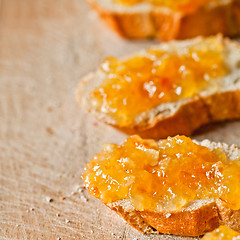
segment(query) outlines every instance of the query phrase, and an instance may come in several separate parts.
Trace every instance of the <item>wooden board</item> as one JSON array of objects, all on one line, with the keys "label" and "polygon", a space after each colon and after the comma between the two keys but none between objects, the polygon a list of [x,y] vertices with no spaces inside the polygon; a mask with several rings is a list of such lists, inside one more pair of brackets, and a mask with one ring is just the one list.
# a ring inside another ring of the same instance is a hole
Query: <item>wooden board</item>
[{"label": "wooden board", "polygon": [[[127,136],[97,121],[78,107],[75,100],[75,89],[81,77],[89,71],[93,71],[104,57],[109,55],[122,56],[129,52],[155,44],[150,41],[127,41],[120,38],[109,30],[105,26],[89,8],[83,0],[1,0],[0,5],[0,135],[0,239],[131,239],[168,239],[168,236],[144,236],[130,227],[119,217],[108,209],[99,201],[92,198],[81,188],[82,184],[81,176],[86,162],[97,152],[101,149],[101,145],[106,142],[119,143]],[[211,125],[194,136],[198,139],[208,138],[215,141],[224,141],[230,144],[234,143],[240,145],[240,121]]]}]

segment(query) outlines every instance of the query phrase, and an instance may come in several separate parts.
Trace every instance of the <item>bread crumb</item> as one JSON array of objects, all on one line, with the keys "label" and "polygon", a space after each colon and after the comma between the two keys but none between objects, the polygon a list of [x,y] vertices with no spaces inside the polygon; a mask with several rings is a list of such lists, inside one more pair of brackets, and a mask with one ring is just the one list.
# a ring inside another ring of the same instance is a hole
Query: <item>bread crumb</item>
[{"label": "bread crumb", "polygon": [[65,218],[65,223],[70,223],[70,220],[66,219]]},{"label": "bread crumb", "polygon": [[87,202],[88,200],[85,196],[81,195],[80,199],[84,202]]},{"label": "bread crumb", "polygon": [[73,190],[70,194],[70,196],[72,196],[78,193],[74,191]]},{"label": "bread crumb", "polygon": [[46,198],[47,203],[48,202],[53,202],[54,201],[53,198],[52,198],[48,196]]},{"label": "bread crumb", "polygon": [[56,216],[59,217],[60,217],[60,213],[57,213]]},{"label": "bread crumb", "polygon": [[27,212],[34,211],[36,209],[32,208],[30,208],[25,211]]},{"label": "bread crumb", "polygon": [[78,186],[80,185],[76,186],[76,192],[77,190],[80,194],[81,193],[85,190],[85,186],[84,185]]}]

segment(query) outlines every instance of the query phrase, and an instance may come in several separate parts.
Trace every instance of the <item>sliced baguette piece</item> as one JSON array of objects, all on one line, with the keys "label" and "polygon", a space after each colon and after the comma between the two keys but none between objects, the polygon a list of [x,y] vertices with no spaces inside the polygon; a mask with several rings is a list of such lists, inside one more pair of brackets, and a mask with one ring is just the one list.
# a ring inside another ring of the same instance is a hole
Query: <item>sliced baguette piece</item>
[{"label": "sliced baguette piece", "polygon": [[[179,210],[173,211],[153,212],[144,210],[139,212],[131,203],[129,199],[125,199],[105,204],[111,209],[121,216],[124,220],[139,231],[145,234],[170,234],[184,236],[199,236],[215,229],[222,225],[226,225],[236,231],[240,231],[240,209],[236,210],[230,209],[222,200],[210,198],[211,199],[206,199],[196,200],[187,204],[187,206]],[[198,145],[204,146],[212,150],[220,148],[226,155],[229,161],[240,159],[240,149],[235,145],[228,146],[227,144],[223,143],[210,142],[209,140],[204,140],[200,142],[194,141]],[[177,238],[173,235],[173,239]]]},{"label": "sliced baguette piece", "polygon": [[[100,68],[94,73],[89,74],[81,80],[76,93],[77,100],[84,109],[94,114],[99,119],[129,134],[137,134],[145,138],[153,138],[157,139],[180,134],[187,135],[191,134],[202,125],[213,122],[240,118],[240,47],[238,43],[221,37],[222,36],[217,36],[223,43],[225,47],[225,56],[224,60],[230,72],[217,80],[221,87],[216,90],[206,90],[198,92],[193,98],[186,98],[173,102],[163,103],[152,109],[141,113],[136,116],[132,125],[121,127],[108,115],[95,109],[91,104],[91,98],[89,93],[101,84],[104,80],[106,76],[104,72]],[[199,37],[194,39],[182,41],[172,41],[168,43],[163,43],[153,47],[153,49],[161,49],[167,52],[170,51],[176,52],[180,54],[185,51],[186,48],[202,40],[204,38]],[[140,55],[145,53],[144,49],[138,53]],[[128,59],[129,57],[123,58]]]},{"label": "sliced baguette piece", "polygon": [[206,36],[221,33],[227,36],[235,36],[240,34],[240,0],[220,0],[216,2],[209,2],[205,5],[194,12],[190,13],[186,13],[175,11],[165,7],[157,6],[147,3],[141,3],[130,6],[117,3],[112,0],[87,0],[92,7],[97,11],[102,19],[114,30],[123,37],[132,38],[142,38],[155,37],[165,41],[173,39],[181,39],[192,38],[201,35]]}]

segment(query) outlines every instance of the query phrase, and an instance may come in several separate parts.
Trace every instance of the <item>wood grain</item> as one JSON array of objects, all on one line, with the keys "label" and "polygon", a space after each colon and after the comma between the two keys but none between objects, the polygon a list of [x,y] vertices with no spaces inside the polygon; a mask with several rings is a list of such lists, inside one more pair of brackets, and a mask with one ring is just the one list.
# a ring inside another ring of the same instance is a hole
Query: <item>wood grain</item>
[{"label": "wood grain", "polygon": [[[148,41],[129,42],[118,37],[104,26],[83,0],[1,0],[0,5],[0,239],[136,239],[172,239],[168,236],[144,236],[130,227],[122,220],[97,200],[89,197],[85,190],[81,188],[82,184],[81,176],[86,162],[90,160],[91,156],[101,149],[101,145],[106,142],[120,143],[126,136],[110,127],[98,122],[79,108],[76,103],[74,93],[80,78],[89,71],[93,71],[102,59],[109,55],[122,56],[128,53],[155,43]],[[199,139],[208,138],[212,140],[240,144],[240,121],[211,125],[201,130],[195,137]]]}]

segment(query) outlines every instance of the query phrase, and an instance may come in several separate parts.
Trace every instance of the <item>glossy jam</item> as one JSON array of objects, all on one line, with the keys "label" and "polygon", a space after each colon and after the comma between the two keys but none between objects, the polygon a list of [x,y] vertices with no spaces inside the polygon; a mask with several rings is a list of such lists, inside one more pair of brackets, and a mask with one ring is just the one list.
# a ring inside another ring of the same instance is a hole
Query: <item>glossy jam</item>
[{"label": "glossy jam", "polygon": [[186,49],[183,54],[177,54],[172,51],[165,52],[157,49],[150,49],[141,55],[137,55],[125,61],[121,61],[112,57],[107,59],[102,63],[101,68],[105,73],[106,77],[102,84],[90,93],[92,107],[110,116],[114,120],[117,125],[122,127],[132,125],[136,116],[141,113],[151,109],[163,103],[168,102],[176,101],[183,98],[191,97],[204,88],[219,88],[216,78],[225,75],[228,71],[224,61],[224,47],[221,40],[214,38],[207,38]]},{"label": "glossy jam", "polygon": [[212,232],[206,234],[202,239],[203,240],[240,240],[240,233],[235,231],[231,229],[226,226],[220,226],[220,227]]},{"label": "glossy jam", "polygon": [[208,3],[210,3],[214,2],[215,3],[220,1],[218,0],[174,0],[115,0],[116,3],[118,3],[126,5],[133,5],[141,3],[149,3],[153,5],[158,6],[167,7],[173,10],[182,12],[186,13],[190,13],[194,12],[200,8],[201,7]]},{"label": "glossy jam", "polygon": [[240,209],[240,160],[229,161],[223,151],[219,149],[212,151],[205,147],[195,144],[190,138],[183,136],[170,137],[157,143],[152,140],[143,140],[137,136],[130,136],[122,145],[106,144],[102,151],[94,156],[92,160],[87,164],[83,177],[86,186],[90,194],[100,199],[105,203],[111,202],[123,199],[130,199],[135,208],[141,211],[144,210],[159,211],[180,209],[193,200],[213,198],[220,199],[232,209]]}]

